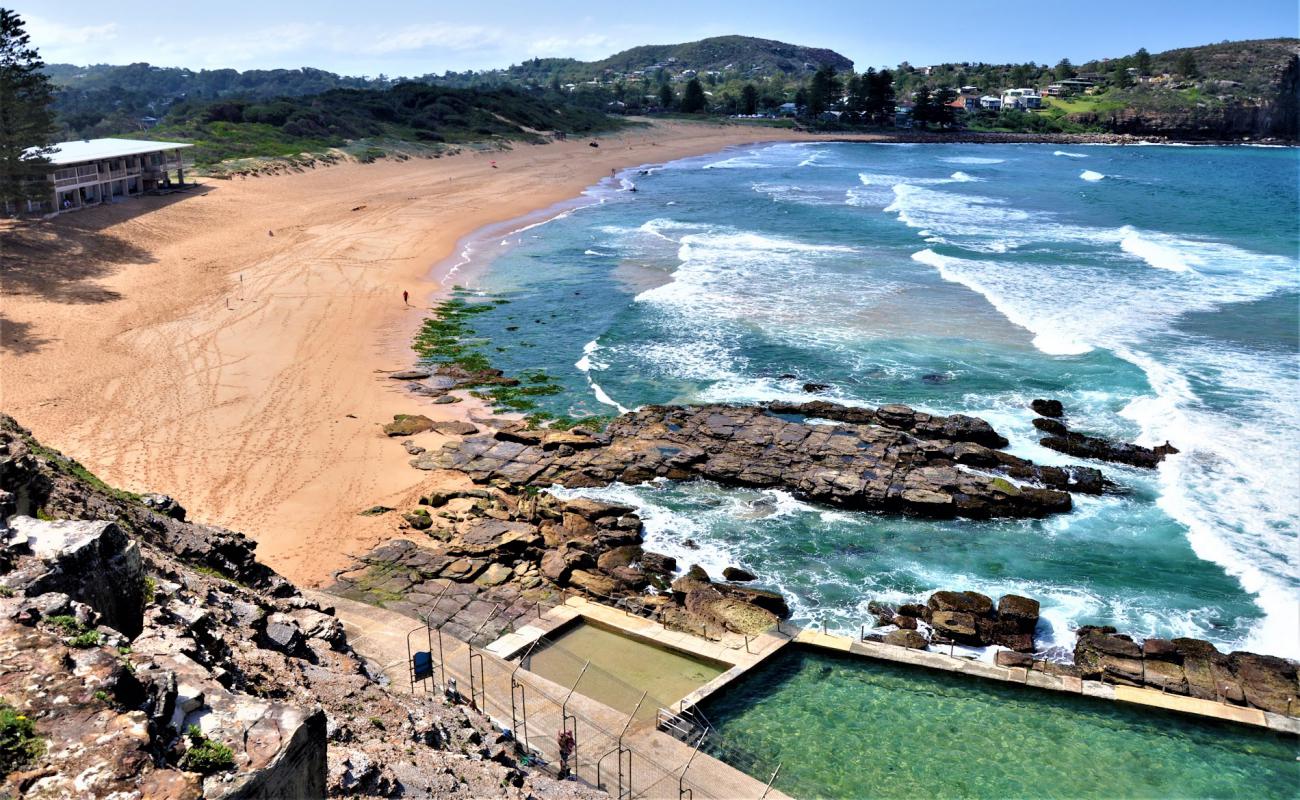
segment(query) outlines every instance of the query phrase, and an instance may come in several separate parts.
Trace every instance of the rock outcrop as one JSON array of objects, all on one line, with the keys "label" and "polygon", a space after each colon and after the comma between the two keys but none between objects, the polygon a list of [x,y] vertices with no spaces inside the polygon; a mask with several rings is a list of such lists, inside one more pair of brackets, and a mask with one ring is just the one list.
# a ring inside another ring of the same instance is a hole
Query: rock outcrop
[{"label": "rock outcrop", "polygon": [[[660,477],[679,480],[703,478],[734,486],[787,489],[808,500],[845,508],[914,514],[932,517],[1041,517],[1071,509],[1070,492],[1102,492],[1106,483],[1095,469],[1042,467],[994,449],[1007,443],[984,421],[964,416],[934,417],[900,405],[869,409],[814,402],[802,404],[771,404],[768,408],[721,405],[690,407],[650,406],[618,418],[598,437],[575,431],[528,430],[521,425],[451,443],[411,461],[418,469],[458,469],[481,483],[602,486],[615,481],[637,483]],[[836,424],[810,424],[805,417],[839,420]]]},{"label": "rock outcrop", "polygon": [[1130,686],[1144,686],[1176,694],[1254,707],[1277,714],[1300,715],[1300,679],[1297,672],[1299,665],[1292,660],[1246,652],[1221,653],[1213,644],[1199,639],[1181,638],[1170,640],[1150,638],[1140,643],[1110,627],[1084,626],[1078,630],[1074,653],[1074,662],[1082,677]]},{"label": "rock outcrop", "polygon": [[1039,619],[1039,602],[1017,595],[1004,595],[996,604],[988,596],[972,591],[939,591],[931,595],[925,604],[906,604],[895,607],[873,601],[867,607],[881,626],[895,625],[899,630],[916,631],[924,627],[931,635],[928,641],[939,643],[953,642],[973,647],[1002,646],[1018,652],[1031,653],[1034,649],[1034,632]]},{"label": "rock outcrop", "polygon": [[1121,442],[1071,431],[1063,419],[1063,409],[1060,401],[1036,399],[1030,405],[1041,416],[1034,420],[1035,427],[1047,434],[1039,441],[1043,446],[1076,457],[1120,463],[1146,468],[1155,468],[1168,455],[1177,454],[1179,450],[1167,442],[1153,449],[1132,443]]},{"label": "rock outcrop", "polygon": [[351,647],[331,608],[319,606],[254,558],[252,543],[236,533],[183,521],[183,509],[108,488],[75,463],[39,445],[9,418],[0,416],[0,698],[29,720],[37,743],[21,766],[0,778],[0,796],[56,798],[85,796],[193,798],[315,797],[595,797],[597,793],[532,772],[516,761],[514,742],[476,711],[435,698],[398,695],[386,689]]}]

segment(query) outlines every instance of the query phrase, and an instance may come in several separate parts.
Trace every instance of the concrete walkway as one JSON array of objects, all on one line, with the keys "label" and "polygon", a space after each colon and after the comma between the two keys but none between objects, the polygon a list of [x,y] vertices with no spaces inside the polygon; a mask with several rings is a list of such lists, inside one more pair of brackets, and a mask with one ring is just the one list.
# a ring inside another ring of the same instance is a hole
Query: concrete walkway
[{"label": "concrete walkway", "polygon": [[[445,676],[455,679],[459,693],[469,701],[472,687],[476,702],[501,728],[519,727],[515,735],[549,762],[558,762],[557,734],[566,727],[577,732],[576,776],[619,797],[679,800],[683,788],[698,798],[785,798],[781,792],[703,752],[693,755],[693,748],[657,729],[653,719],[628,723],[628,715],[575,692],[565,703],[569,690],[500,657],[516,653],[543,633],[578,615],[598,617],[612,614],[650,640],[674,633],[652,622],[573,597],[570,602],[547,613],[544,618],[500,639],[488,648],[474,650],[474,679],[470,681],[471,652],[467,644],[443,635]],[[419,620],[387,610],[319,592],[305,592],[323,605],[333,605],[355,651],[382,667],[394,690],[411,692],[406,638],[411,631],[412,650],[428,650],[424,626]],[[730,643],[675,642],[677,649],[702,648],[713,652],[699,654],[735,664],[738,658],[748,669],[785,642],[785,637],[770,636],[750,642],[750,654]],[[618,736],[625,730],[623,764],[623,778],[619,778]],[[435,667],[435,680],[441,684],[441,672]],[[438,658],[436,640],[432,658]],[[417,683],[415,692],[427,690]],[[566,712],[568,724],[561,724]]]}]

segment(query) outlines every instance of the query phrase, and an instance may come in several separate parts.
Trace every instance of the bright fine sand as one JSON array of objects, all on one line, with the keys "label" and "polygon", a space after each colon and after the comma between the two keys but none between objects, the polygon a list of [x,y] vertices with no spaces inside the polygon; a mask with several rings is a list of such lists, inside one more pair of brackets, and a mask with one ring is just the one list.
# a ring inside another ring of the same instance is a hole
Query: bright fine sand
[{"label": "bright fine sand", "polygon": [[[190,510],[190,518],[243,531],[258,541],[260,558],[295,582],[319,586],[355,555],[397,534],[397,515],[357,516],[376,503],[403,509],[438,477],[412,469],[406,451],[379,430],[395,413],[424,413],[437,419],[475,413],[472,403],[432,406],[381,373],[411,366],[410,340],[440,287],[431,277],[432,266],[451,254],[459,240],[485,225],[505,221],[571,198],[615,169],[706,153],[734,144],[799,137],[787,130],[665,123],[601,138],[597,149],[585,139],[438,159],[340,165],[273,177],[224,180],[201,179],[197,191],[64,215],[0,242],[0,406],[47,444],[75,458],[113,486],[171,494]],[[436,447],[442,439],[432,432],[415,438],[421,446]],[[411,307],[403,307],[401,291],[410,291]]]}]

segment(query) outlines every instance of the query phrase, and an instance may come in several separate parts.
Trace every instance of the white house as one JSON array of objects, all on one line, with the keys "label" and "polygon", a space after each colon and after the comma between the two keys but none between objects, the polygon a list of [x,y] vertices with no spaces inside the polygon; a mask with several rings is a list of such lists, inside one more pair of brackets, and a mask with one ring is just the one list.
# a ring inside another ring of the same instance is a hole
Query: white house
[{"label": "white house", "polygon": [[1001,98],[996,96],[987,95],[980,98],[978,102],[981,108],[992,110],[999,110],[1002,108],[1003,102]]},{"label": "white house", "polygon": [[1002,107],[1007,108],[1037,109],[1042,107],[1042,98],[1033,88],[1005,89],[1002,98]]},{"label": "white house", "polygon": [[179,150],[193,145],[181,143],[110,138],[56,143],[49,157],[52,168],[49,175],[49,200],[28,201],[25,211],[55,214],[118,200],[171,185],[171,173],[175,171],[177,184],[183,184],[183,167]]}]

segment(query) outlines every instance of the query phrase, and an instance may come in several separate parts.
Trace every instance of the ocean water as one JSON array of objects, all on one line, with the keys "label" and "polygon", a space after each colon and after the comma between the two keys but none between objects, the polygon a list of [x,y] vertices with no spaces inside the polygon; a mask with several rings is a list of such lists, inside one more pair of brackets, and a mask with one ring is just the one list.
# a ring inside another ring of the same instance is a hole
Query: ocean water
[{"label": "ocean water", "polygon": [[453,282],[511,301],[473,319],[485,353],[507,373],[542,368],[567,390],[540,402],[557,414],[608,414],[650,403],[806,399],[805,381],[830,385],[821,396],[850,404],[905,403],[933,413],[982,415],[1011,440],[1011,451],[1045,464],[1071,460],[1038,445],[1027,402],[1038,396],[1061,398],[1074,428],[1155,445],[1169,440],[1183,451],[1154,471],[1100,464],[1122,493],[1078,498],[1072,514],[1036,521],[928,521],[822,509],[781,493],[734,490],[703,483],[608,487],[581,493],[635,503],[646,520],[647,546],[716,572],[740,564],[791,598],[796,620],[856,632],[869,599],[912,600],[944,587],[1027,594],[1043,601],[1042,647],[1069,646],[1079,624],[1110,624],[1136,635],[1198,636],[1227,647],[1300,657],[1300,274],[1300,153],[1275,148],[825,144],[772,144],[628,171],[604,182],[544,225],[528,220],[473,240],[445,271]]}]

